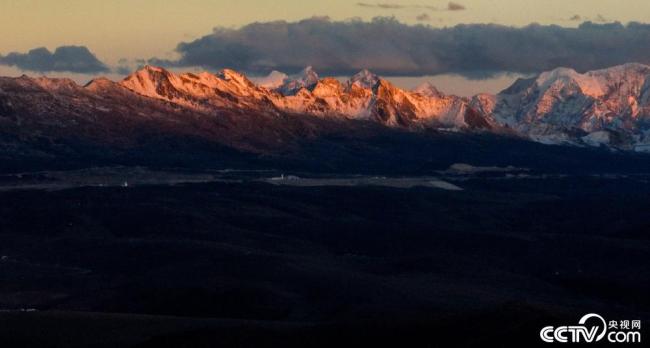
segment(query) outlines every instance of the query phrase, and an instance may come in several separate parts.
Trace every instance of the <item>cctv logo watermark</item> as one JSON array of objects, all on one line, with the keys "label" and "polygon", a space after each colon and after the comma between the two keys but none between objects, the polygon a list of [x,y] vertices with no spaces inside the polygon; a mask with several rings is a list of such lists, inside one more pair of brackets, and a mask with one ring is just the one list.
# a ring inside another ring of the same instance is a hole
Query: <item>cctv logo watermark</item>
[{"label": "cctv logo watermark", "polygon": [[587,343],[598,342],[605,340],[611,343],[641,343],[641,320],[621,320],[619,321],[613,320],[607,323],[603,317],[597,314],[592,313],[584,316],[579,320],[578,325],[570,326],[561,326],[557,327],[549,326],[543,328],[540,332],[540,337],[544,342],[551,343]]}]

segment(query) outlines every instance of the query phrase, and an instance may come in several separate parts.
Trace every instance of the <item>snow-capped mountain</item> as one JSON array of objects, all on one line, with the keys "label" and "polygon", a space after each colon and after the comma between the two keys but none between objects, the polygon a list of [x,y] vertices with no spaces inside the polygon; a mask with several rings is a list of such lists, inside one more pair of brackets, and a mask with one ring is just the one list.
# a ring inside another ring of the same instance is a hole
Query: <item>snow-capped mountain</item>
[{"label": "snow-capped mountain", "polygon": [[500,124],[511,128],[537,141],[548,143],[573,143],[597,146],[601,144],[624,148],[645,149],[645,144],[650,142],[650,66],[638,64],[627,64],[606,69],[587,72],[582,74],[567,68],[560,68],[544,73],[532,78],[519,80],[496,96],[480,95],[473,98],[472,105],[485,114],[492,117]]},{"label": "snow-capped mountain", "polygon": [[444,96],[433,84],[429,82],[425,82],[420,85],[413,90],[416,93],[420,94],[424,96],[439,98]]},{"label": "snow-capped mountain", "polygon": [[355,85],[362,88],[367,89],[372,89],[380,82],[380,78],[366,69],[364,69],[355,75],[351,77],[348,83],[350,85]]},{"label": "snow-capped mountain", "polygon": [[332,78],[319,79],[317,73],[310,67],[303,70],[300,74],[283,79],[283,84],[274,88],[254,84],[242,74],[226,69],[216,74],[205,73],[177,75],[162,68],[147,66],[121,81],[122,86],[142,96],[165,100],[182,106],[206,110],[212,107],[230,108],[242,110],[249,109],[265,112],[296,114],[305,114],[322,117],[371,120],[390,126],[412,128],[433,127],[465,129],[488,128],[492,125],[482,118],[480,114],[471,109],[465,99],[453,96],[446,96],[431,87],[426,91],[421,90],[412,92],[404,91],[366,70],[360,72],[344,83]]},{"label": "snow-capped mountain", "polygon": [[107,129],[122,125],[127,120],[132,125],[155,120],[171,130],[176,129],[207,137],[220,136],[231,144],[264,133],[265,141],[258,142],[260,146],[282,141],[285,136],[300,137],[313,133],[313,126],[305,126],[311,119],[323,119],[348,126],[347,120],[360,120],[412,131],[428,129],[444,129],[459,132],[476,131],[514,134],[544,143],[598,146],[640,151],[650,151],[650,67],[638,64],[629,64],[582,74],[570,69],[561,68],[527,79],[521,79],[497,95],[481,94],[468,98],[446,95],[430,84],[424,84],[411,91],[403,90],[365,69],[346,81],[330,78],[321,78],[310,66],[294,77],[276,72],[266,82],[254,83],[241,73],[226,68],[215,74],[206,72],[177,74],[159,67],[146,66],[117,83],[100,77],[83,87],[67,79],[29,78],[0,78],[0,118],[3,128],[18,130],[31,124],[43,132],[55,125],[72,134],[80,128],[108,137]]},{"label": "snow-capped mountain", "polygon": [[285,96],[297,94],[301,89],[310,88],[317,84],[319,80],[319,76],[313,68],[310,66],[304,69],[296,75],[291,76],[285,79],[282,85],[281,84],[277,90]]},{"label": "snow-capped mountain", "polygon": [[178,75],[159,67],[146,66],[119,82],[122,86],[140,95],[152,98],[164,100],[187,107],[208,110],[215,107],[236,109],[241,108],[257,108],[268,107],[269,91],[257,86],[242,74],[229,69],[225,69],[216,74],[205,72],[198,74],[186,73]]}]

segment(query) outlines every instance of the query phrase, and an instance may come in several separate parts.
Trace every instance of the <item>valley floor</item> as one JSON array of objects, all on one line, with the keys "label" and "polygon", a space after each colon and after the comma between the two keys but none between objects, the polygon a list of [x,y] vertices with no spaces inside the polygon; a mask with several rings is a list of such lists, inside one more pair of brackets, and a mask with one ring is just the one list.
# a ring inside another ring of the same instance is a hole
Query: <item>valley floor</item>
[{"label": "valley floor", "polygon": [[546,175],[521,168],[479,168],[461,165],[423,177],[344,176],[270,171],[222,171],[200,172],[152,171],[142,168],[104,168],[65,172],[46,172],[3,175],[0,182],[0,313],[0,347],[265,347],[398,346],[421,347],[442,346],[484,347],[491,345],[534,346],[541,343],[538,332],[543,326],[575,323],[584,313],[599,313],[608,318],[650,320],[650,251],[648,201],[650,197],[650,175]]}]

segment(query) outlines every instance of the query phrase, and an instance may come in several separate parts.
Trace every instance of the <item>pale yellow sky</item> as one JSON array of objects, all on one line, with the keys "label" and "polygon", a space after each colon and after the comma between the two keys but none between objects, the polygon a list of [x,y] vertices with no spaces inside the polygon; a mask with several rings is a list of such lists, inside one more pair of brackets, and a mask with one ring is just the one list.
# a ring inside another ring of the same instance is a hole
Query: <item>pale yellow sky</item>
[{"label": "pale yellow sky", "polygon": [[646,0],[456,0],[468,9],[461,11],[433,11],[422,6],[446,8],[448,1],[412,0],[400,0],[362,1],[366,3],[388,3],[408,6],[401,9],[388,9],[361,7],[353,0],[282,0],[266,1],[244,0],[5,0],[0,0],[0,53],[5,54],[12,51],[22,51],[44,46],[53,49],[62,45],[83,45],[89,47],[101,60],[113,65],[121,58],[171,57],[177,43],[194,39],[209,33],[216,26],[236,27],[255,21],[284,20],[296,20],[318,15],[326,15],[336,20],[357,17],[369,19],[375,16],[394,16],[402,22],[417,23],[416,16],[426,12],[431,19],[424,23],[439,27],[465,23],[495,23],[520,26],[535,22],[544,24],[553,23],[565,26],[575,26],[580,22],[568,20],[574,15],[579,15],[582,19],[650,22],[650,1]]}]

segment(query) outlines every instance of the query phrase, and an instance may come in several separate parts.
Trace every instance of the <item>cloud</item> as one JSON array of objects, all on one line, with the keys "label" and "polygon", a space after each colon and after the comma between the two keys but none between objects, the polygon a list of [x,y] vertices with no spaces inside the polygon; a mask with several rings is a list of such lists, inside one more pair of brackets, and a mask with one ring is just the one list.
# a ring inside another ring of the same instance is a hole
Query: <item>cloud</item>
[{"label": "cloud", "polygon": [[595,19],[594,21],[601,23],[604,23],[611,22],[601,14],[598,14]]},{"label": "cloud", "polygon": [[574,15],[568,18],[568,21],[582,21],[586,22],[607,23],[618,23],[613,21],[612,21],[601,14],[598,14],[594,17],[593,18],[585,16],[581,16],[577,14]]},{"label": "cloud", "polygon": [[134,71],[138,70],[147,64],[147,61],[143,59],[136,59],[120,58],[117,65],[112,68],[112,72],[119,75],[127,75]]},{"label": "cloud", "polygon": [[136,70],[129,66],[123,65],[119,65],[113,69],[113,72],[120,75],[129,75],[132,71]]},{"label": "cloud", "polygon": [[83,46],[63,46],[56,49],[53,53],[45,48],[39,48],[33,49],[26,53],[11,53],[5,56],[0,56],[0,64],[5,65],[14,66],[22,70],[41,72],[63,72],[86,73],[93,73],[110,72],[109,68],[92,54],[89,49]]},{"label": "cloud", "polygon": [[491,24],[468,24],[442,28],[403,24],[392,18],[376,18],[369,22],[359,20],[333,21],[321,17],[294,22],[280,21],[250,24],[238,29],[216,28],[211,34],[196,40],[179,44],[177,48],[180,60],[153,59],[150,63],[180,67],[201,67],[211,69],[231,68],[248,72],[267,74],[274,69],[293,74],[309,64],[323,74],[334,75],[350,75],[365,67],[386,76],[455,73],[470,77],[483,76],[487,73],[505,71],[523,73],[532,73],[564,66],[583,71],[630,62],[650,63],[650,25],[637,23],[625,25],[618,23],[601,24],[586,22],[575,28],[534,24],[523,27],[513,27]]},{"label": "cloud", "polygon": [[375,3],[359,2],[355,4],[360,7],[368,8],[385,9],[423,9],[427,9],[433,11],[461,11],[467,9],[464,5],[454,2],[449,2],[446,8],[442,9],[435,6],[427,5],[406,5],[394,3]]},{"label": "cloud", "polygon": [[449,2],[447,8],[447,10],[452,11],[461,11],[466,9],[467,8],[463,5],[455,2]]},{"label": "cloud", "polygon": [[431,20],[431,16],[429,14],[423,13],[419,15],[416,18],[417,21],[429,21]]},{"label": "cloud", "polygon": [[392,3],[371,3],[359,2],[355,4],[360,7],[370,8],[385,9],[427,9],[437,11],[438,9],[437,7],[428,5],[407,5]]},{"label": "cloud", "polygon": [[398,4],[388,3],[373,3],[375,4],[359,2],[358,1],[357,6],[371,8],[392,9],[400,9],[408,7],[403,5]]}]

